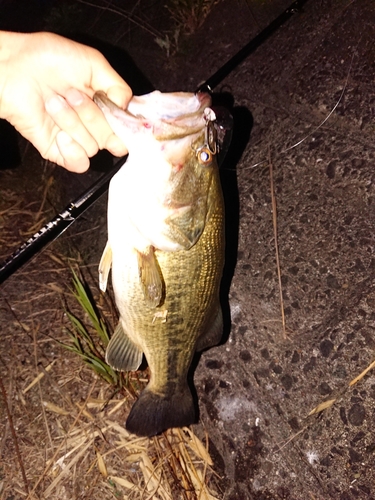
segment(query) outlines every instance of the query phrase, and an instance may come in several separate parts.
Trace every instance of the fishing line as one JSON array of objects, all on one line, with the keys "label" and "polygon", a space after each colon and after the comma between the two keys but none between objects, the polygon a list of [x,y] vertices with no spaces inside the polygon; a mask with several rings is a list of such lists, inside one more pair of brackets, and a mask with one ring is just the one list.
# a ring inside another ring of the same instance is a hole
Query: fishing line
[{"label": "fishing line", "polygon": [[[277,156],[278,157],[297,147],[318,131],[329,119],[332,115],[339,105],[347,89],[349,77],[352,69],[355,54],[353,52],[350,65],[343,88],[339,97],[335,105],[321,123],[316,126],[313,130],[297,142],[291,146],[279,152]],[[265,159],[250,166],[241,168],[235,171],[242,171],[252,169],[264,164],[269,164],[269,159]],[[224,170],[233,170],[227,168]]]},{"label": "fishing line", "polygon": [[[45,225],[25,242],[0,265],[0,285],[4,281],[45,247],[61,235],[80,216],[108,189],[109,183],[114,174],[117,172],[126,160],[126,157],[122,157],[117,161],[112,169],[97,181],[77,199],[69,204],[66,208]],[[199,85],[196,91],[212,90],[242,62],[280,27],[296,13],[300,11],[302,7],[308,0],[296,0],[283,12],[211,76],[204,82]]]}]

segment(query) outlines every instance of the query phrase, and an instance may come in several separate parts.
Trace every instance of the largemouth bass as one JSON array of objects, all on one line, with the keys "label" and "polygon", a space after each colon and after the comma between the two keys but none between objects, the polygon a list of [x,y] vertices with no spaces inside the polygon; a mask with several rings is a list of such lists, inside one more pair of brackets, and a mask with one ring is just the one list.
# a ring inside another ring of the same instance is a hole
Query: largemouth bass
[{"label": "largemouth bass", "polygon": [[95,94],[94,99],[103,112],[112,128],[128,147],[129,158],[110,182],[108,205],[108,241],[99,266],[100,288],[105,291],[110,268],[112,265],[112,282],[120,320],[107,348],[106,361],[117,371],[137,370],[145,355],[151,374],[150,381],[133,406],[125,426],[130,432],[142,436],[152,436],[172,427],[188,426],[195,421],[195,409],[187,378],[194,353],[217,344],[221,340],[223,324],[219,295],[219,290],[224,262],[224,207],[216,156],[218,149],[216,119],[209,94],[174,93],[166,94],[155,91],[150,94],[132,98],[126,111],[117,107],[101,92]]}]

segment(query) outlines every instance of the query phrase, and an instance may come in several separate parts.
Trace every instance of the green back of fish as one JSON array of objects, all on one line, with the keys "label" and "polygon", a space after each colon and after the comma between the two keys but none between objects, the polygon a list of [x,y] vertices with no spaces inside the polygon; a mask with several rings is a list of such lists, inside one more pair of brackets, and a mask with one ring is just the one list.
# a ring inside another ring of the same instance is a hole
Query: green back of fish
[{"label": "green back of fish", "polygon": [[187,385],[187,374],[195,351],[216,345],[220,340],[222,333],[222,318],[219,300],[219,291],[224,261],[224,207],[218,169],[215,164],[212,174],[208,197],[208,209],[204,231],[195,245],[187,251],[167,252],[155,250],[155,254],[162,276],[164,288],[161,304],[157,307],[150,307],[145,300],[144,292],[140,283],[138,266],[136,258],[120,270],[116,262],[113,262],[112,275],[121,272],[121,280],[117,277],[114,281],[120,282],[122,293],[116,292],[116,300],[120,315],[120,326],[109,346],[107,356],[108,362],[117,369],[128,370],[137,368],[144,353],[151,371],[150,382],[131,411],[127,424],[128,429],[139,435],[153,435],[169,427],[189,425],[196,419],[191,393]]}]

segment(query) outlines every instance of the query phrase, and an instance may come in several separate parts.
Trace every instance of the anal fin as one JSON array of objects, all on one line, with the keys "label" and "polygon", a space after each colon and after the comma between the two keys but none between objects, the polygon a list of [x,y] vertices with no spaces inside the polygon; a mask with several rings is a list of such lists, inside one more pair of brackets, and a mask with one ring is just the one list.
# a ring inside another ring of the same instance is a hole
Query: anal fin
[{"label": "anal fin", "polygon": [[139,275],[144,295],[145,300],[148,306],[155,308],[160,304],[163,294],[163,283],[161,273],[154,251],[153,247],[148,247],[148,252],[143,252],[137,251]]},{"label": "anal fin", "polygon": [[110,366],[119,371],[133,371],[138,369],[141,364],[143,355],[142,351],[139,348],[125,333],[120,322],[119,323],[107,347],[105,360]]},{"label": "anal fin", "polygon": [[223,319],[221,306],[219,304],[217,313],[212,324],[209,329],[200,336],[197,341],[196,348],[197,352],[207,349],[216,345],[220,342],[223,332]]},{"label": "anal fin", "polygon": [[109,272],[112,264],[112,250],[110,246],[108,240],[107,242],[101,258],[99,265],[99,287],[101,291],[105,292],[106,290]]}]

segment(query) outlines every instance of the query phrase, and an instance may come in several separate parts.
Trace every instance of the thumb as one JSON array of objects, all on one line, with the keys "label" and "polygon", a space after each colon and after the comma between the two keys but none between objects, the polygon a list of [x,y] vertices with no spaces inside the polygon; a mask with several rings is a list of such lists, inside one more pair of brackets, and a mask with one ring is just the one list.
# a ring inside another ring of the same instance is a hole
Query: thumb
[{"label": "thumb", "polygon": [[130,100],[132,96],[132,92],[129,86],[126,83],[126,87],[119,85],[114,85],[110,87],[105,91],[109,99],[122,109],[126,109]]},{"label": "thumb", "polygon": [[94,92],[101,90],[105,92],[110,100],[114,102],[118,106],[123,109],[126,108],[132,96],[132,91],[130,87],[110,65],[101,53],[97,52],[99,58],[95,58],[92,62],[92,77],[91,82]]}]

